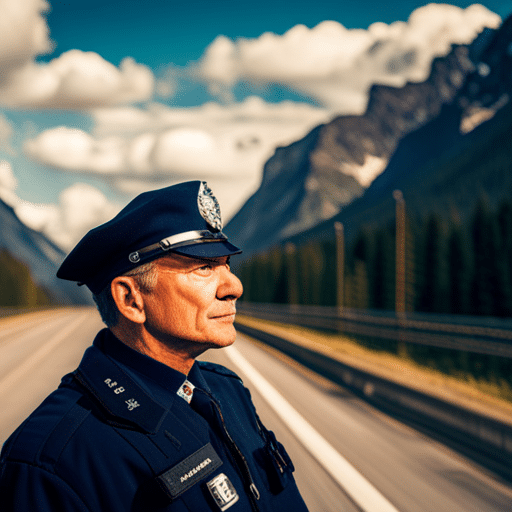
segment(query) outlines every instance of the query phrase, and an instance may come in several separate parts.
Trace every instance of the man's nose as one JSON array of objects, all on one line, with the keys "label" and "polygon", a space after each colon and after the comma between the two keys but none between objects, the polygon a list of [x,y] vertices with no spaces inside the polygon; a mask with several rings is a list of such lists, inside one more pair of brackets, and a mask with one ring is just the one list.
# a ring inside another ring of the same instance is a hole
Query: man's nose
[{"label": "man's nose", "polygon": [[221,300],[238,299],[242,295],[243,291],[243,286],[239,278],[231,272],[227,265],[222,267],[218,270],[221,272],[221,278],[219,286],[217,292],[217,298]]}]

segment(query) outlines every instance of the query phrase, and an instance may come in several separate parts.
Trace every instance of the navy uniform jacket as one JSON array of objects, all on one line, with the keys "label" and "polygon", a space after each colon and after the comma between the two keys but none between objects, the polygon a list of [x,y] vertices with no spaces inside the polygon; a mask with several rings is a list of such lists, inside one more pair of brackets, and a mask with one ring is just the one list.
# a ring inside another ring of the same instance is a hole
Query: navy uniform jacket
[{"label": "navy uniform jacket", "polygon": [[233,372],[221,366],[197,361],[187,378],[196,387],[191,405],[177,394],[185,379],[184,375],[126,346],[105,329],[97,335],[93,345],[87,349],[77,371],[63,377],[61,384],[12,435],[3,447],[0,464],[0,510],[8,512],[63,512],[210,511],[307,511],[292,476],[293,466],[285,450],[259,420],[247,389]]}]

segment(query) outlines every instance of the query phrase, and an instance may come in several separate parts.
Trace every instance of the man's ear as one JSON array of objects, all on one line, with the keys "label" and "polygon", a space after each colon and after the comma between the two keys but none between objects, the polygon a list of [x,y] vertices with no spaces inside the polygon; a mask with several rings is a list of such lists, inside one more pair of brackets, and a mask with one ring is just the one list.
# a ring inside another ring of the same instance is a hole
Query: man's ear
[{"label": "man's ear", "polygon": [[118,276],[111,281],[111,293],[119,311],[122,316],[135,323],[141,324],[146,321],[146,317],[144,307],[144,302],[143,297],[134,279],[128,276]]}]

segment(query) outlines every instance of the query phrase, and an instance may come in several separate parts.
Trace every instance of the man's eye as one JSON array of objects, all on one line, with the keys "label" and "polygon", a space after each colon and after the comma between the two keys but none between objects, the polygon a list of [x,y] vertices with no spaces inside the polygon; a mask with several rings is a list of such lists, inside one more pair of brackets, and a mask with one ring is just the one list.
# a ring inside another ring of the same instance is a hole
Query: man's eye
[{"label": "man's eye", "polygon": [[197,268],[197,271],[203,274],[208,274],[213,270],[213,266],[210,264],[205,264],[207,265],[203,265]]}]

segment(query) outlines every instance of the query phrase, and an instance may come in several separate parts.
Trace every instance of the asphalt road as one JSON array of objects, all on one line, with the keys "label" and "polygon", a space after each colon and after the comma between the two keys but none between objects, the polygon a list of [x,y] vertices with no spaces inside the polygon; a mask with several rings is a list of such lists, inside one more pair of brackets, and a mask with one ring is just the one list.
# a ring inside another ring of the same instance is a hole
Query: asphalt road
[{"label": "asphalt road", "polygon": [[[350,512],[363,510],[367,512],[502,512],[512,510],[512,487],[440,444],[380,413],[349,393],[302,368],[283,356],[239,335],[233,348],[207,352],[203,358],[224,364],[239,373],[251,391],[262,420],[286,447],[296,466],[296,479],[311,512],[335,511]],[[4,440],[24,418],[59,382],[62,375],[75,368],[83,352],[102,325],[94,310],[68,310],[35,313],[26,316],[0,320],[0,443]]]}]

